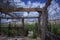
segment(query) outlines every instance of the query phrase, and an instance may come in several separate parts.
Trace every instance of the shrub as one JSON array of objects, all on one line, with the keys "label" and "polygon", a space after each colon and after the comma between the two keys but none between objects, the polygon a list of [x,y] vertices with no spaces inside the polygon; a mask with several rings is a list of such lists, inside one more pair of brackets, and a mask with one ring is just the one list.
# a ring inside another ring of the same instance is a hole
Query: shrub
[{"label": "shrub", "polygon": [[30,31],[34,31],[33,32],[32,38],[36,38],[37,34],[36,36],[36,28],[37,28],[35,24],[30,24],[32,25],[26,24],[25,27],[26,28]]},{"label": "shrub", "polygon": [[8,36],[16,36],[16,30],[12,29],[10,30],[9,31]]},{"label": "shrub", "polygon": [[33,30],[37,27],[33,24],[29,25],[28,23],[26,26],[25,24],[25,28],[29,30],[29,31],[32,30]]}]

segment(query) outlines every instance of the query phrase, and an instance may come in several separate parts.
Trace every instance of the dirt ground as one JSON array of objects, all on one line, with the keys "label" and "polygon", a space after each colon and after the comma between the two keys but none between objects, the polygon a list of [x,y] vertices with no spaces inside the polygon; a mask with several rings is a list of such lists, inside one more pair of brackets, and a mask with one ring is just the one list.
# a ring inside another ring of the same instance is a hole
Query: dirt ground
[{"label": "dirt ground", "polygon": [[11,38],[5,37],[1,37],[0,35],[0,40],[42,40],[38,37],[34,39],[27,37],[9,37]]}]

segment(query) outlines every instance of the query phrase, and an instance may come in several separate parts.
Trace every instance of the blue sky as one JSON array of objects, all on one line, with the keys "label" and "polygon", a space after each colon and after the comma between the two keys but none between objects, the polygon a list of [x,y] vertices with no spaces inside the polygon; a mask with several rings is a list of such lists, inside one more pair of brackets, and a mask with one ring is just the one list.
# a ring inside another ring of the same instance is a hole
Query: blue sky
[{"label": "blue sky", "polygon": [[[46,3],[48,1],[46,0],[20,0],[26,3],[29,1],[34,2]],[[60,0],[56,0],[57,3],[60,3]]]},{"label": "blue sky", "polygon": [[26,3],[29,1],[34,2],[39,2],[44,3],[48,0],[20,0],[23,1]]},{"label": "blue sky", "polygon": [[56,2],[60,4],[60,0],[56,0]]}]

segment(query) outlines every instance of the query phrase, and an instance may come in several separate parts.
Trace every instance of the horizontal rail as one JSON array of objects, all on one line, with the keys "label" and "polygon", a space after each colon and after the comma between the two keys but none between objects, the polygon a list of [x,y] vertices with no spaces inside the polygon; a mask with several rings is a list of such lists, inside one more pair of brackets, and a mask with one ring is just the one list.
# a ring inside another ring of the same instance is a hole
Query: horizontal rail
[{"label": "horizontal rail", "polygon": [[0,12],[4,13],[11,12],[21,12],[19,11],[24,12],[27,11],[25,12],[37,11],[38,13],[38,11],[42,12],[42,9],[40,8],[8,8],[6,9],[0,9]]},{"label": "horizontal rail", "polygon": [[33,18],[41,18],[39,17],[14,17],[16,18],[8,17],[0,17],[2,19],[17,19],[28,18],[28,19]]},{"label": "horizontal rail", "polygon": [[48,31],[46,33],[47,37],[48,37],[52,40],[60,40],[60,36],[55,35],[55,34]]}]

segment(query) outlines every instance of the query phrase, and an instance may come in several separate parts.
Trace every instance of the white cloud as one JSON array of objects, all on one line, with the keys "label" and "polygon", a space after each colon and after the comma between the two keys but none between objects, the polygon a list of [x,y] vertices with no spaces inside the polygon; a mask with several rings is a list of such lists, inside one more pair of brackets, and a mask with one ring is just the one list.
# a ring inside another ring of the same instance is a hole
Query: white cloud
[{"label": "white cloud", "polygon": [[11,19],[7,20],[8,19],[1,19],[1,23],[11,22]]},{"label": "white cloud", "polygon": [[40,9],[40,3],[39,2],[35,2],[31,4],[33,5],[30,7],[34,8],[38,8],[39,7]]},{"label": "white cloud", "polygon": [[23,15],[24,17],[28,16],[28,13],[26,12],[25,11]]},{"label": "white cloud", "polygon": [[29,0],[27,4],[29,4],[25,6],[29,6],[26,8],[30,8],[28,7],[33,8],[43,8],[45,5],[45,3],[35,2],[31,3]]},{"label": "white cloud", "polygon": [[41,3],[40,6],[40,8],[43,8],[45,5],[45,3]]},{"label": "white cloud", "polygon": [[22,0],[14,0],[14,2],[20,2]]},{"label": "white cloud", "polygon": [[31,12],[30,11],[29,16],[38,16],[40,14],[37,12]]},{"label": "white cloud", "polygon": [[[20,0],[17,1],[17,0],[14,0],[14,2],[11,1],[12,3],[9,4],[12,5],[12,6],[15,5],[16,7],[19,8],[19,7],[23,7],[23,8],[43,8],[45,6],[45,3],[40,3],[40,2],[33,2],[33,3],[30,1],[27,2],[27,4],[25,4],[26,3]],[[15,3],[14,3],[15,2]]]},{"label": "white cloud", "polygon": [[48,10],[49,18],[56,19],[57,15],[59,15],[60,13],[60,9],[59,4],[54,1],[56,0],[54,0],[50,3],[52,4],[48,7]]}]

